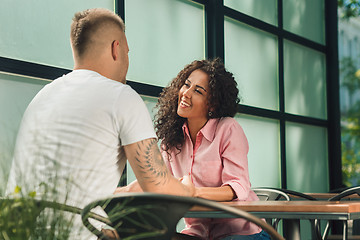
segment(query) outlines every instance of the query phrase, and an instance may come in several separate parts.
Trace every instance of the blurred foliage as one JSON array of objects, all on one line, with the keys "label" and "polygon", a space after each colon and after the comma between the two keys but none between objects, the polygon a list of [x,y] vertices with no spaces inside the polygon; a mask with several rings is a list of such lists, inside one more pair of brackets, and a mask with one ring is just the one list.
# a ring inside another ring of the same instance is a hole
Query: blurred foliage
[{"label": "blurred foliage", "polygon": [[59,209],[53,208],[45,212],[44,209],[49,206],[44,205],[41,200],[36,200],[36,192],[31,192],[25,196],[21,195],[21,187],[16,187],[14,193],[8,197],[0,198],[0,240],[65,240],[69,239],[73,221],[70,217],[65,217],[64,212]]},{"label": "blurred foliage", "polygon": [[359,0],[338,0],[338,7],[341,8],[342,12],[340,17],[344,19],[348,19],[352,17],[356,17],[360,15],[360,4]]},{"label": "blurred foliage", "polygon": [[37,206],[35,205],[33,201],[29,201],[22,198],[17,199],[2,199],[0,202],[0,238],[5,240],[10,239],[28,239],[34,235],[35,229],[35,220],[39,213]]},{"label": "blurred foliage", "polygon": [[345,57],[340,62],[340,72],[342,80],[341,86],[346,89],[349,95],[350,102],[349,107],[346,111],[343,110],[341,114],[341,122],[342,154],[342,161],[343,183],[348,186],[360,185],[360,98],[354,98],[354,96],[360,92],[360,70],[356,66],[354,60],[349,57]]}]

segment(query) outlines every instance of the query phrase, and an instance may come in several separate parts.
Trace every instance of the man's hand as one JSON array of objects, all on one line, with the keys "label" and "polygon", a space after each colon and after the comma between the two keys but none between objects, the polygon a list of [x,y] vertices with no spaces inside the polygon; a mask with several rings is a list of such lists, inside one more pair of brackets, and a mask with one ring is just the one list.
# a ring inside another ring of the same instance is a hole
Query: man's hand
[{"label": "man's hand", "polygon": [[119,187],[115,190],[114,194],[120,193],[133,192],[143,192],[143,191],[140,186],[137,180],[134,181],[128,185],[123,187]]}]

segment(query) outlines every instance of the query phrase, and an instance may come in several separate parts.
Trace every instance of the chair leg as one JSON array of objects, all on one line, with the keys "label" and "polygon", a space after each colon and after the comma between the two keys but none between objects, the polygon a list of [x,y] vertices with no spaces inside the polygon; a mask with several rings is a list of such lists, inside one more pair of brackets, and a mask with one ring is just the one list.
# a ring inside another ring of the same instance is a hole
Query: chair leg
[{"label": "chair leg", "polygon": [[347,229],[348,236],[355,235],[354,230],[354,220],[348,220],[347,223],[348,224]]},{"label": "chair leg", "polygon": [[324,240],[326,240],[328,236],[329,232],[329,230],[330,222],[327,222],[324,232],[322,238]]},{"label": "chair leg", "polygon": [[312,219],[314,220],[309,220],[311,224],[312,234],[312,238],[315,239],[322,240],[320,224],[320,221],[316,219]]},{"label": "chair leg", "polygon": [[277,231],[278,230],[278,226],[279,222],[281,219],[274,219],[273,223],[272,224],[273,228]]},{"label": "chair leg", "polygon": [[[346,240],[348,239],[348,223],[347,221],[343,221],[343,238],[341,239]],[[325,240],[327,239],[329,232],[329,221],[326,226],[323,234],[323,238],[321,239]]]},{"label": "chair leg", "polygon": [[347,240],[348,234],[347,229],[347,225],[348,227],[347,221],[343,221],[343,240]]}]

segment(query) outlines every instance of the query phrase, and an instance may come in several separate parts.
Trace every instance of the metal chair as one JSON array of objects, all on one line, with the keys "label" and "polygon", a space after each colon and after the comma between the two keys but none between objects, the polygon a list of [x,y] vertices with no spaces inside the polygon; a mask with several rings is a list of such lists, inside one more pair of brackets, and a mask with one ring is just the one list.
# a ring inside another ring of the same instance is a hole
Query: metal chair
[{"label": "metal chair", "polygon": [[[356,194],[360,196],[360,186],[355,187],[349,188],[348,188],[337,195],[333,197],[328,199],[328,201],[340,201],[344,198],[351,195]],[[348,221],[343,221],[343,239],[347,239],[348,235],[352,234],[351,231],[351,229],[347,226],[349,225]],[[324,240],[328,238],[330,227],[330,221],[328,221],[325,228],[323,235],[323,238]]]},{"label": "metal chair", "polygon": [[[279,200],[290,201],[290,199],[288,195],[282,191],[281,191],[277,189],[263,187],[260,187],[256,188],[252,188],[252,189],[257,195],[260,201],[277,201]],[[273,228],[277,230],[279,222],[282,219],[275,218],[277,219],[266,219],[266,222],[271,225],[273,226]]]},{"label": "metal chair", "polygon": [[[269,187],[259,187],[255,188],[251,189],[256,193],[260,200],[267,201],[274,201],[281,200],[290,201],[295,200],[304,199],[312,201],[316,201],[317,199],[313,197],[303,193],[292,190],[286,189],[277,188]],[[319,220],[315,219],[310,221],[312,229],[313,237],[317,239],[322,239],[321,234]],[[278,226],[278,224],[281,219],[276,219],[272,220],[272,221],[267,219],[267,222],[271,224],[276,230]]]},{"label": "metal chair", "polygon": [[[256,190],[258,192],[262,194],[266,194],[266,191],[270,192],[274,192],[280,194],[285,199],[289,201],[291,200],[295,200],[300,198],[313,201],[319,200],[307,194],[306,194],[292,190],[279,188],[267,187],[258,187],[256,188],[252,188],[252,190]],[[274,195],[273,194],[273,199],[266,199],[269,200],[282,200],[280,199],[275,199],[274,196],[276,197],[276,195]],[[285,196],[286,194],[286,198]]]},{"label": "metal chair", "polygon": [[258,225],[274,239],[284,239],[275,229],[259,218],[247,212],[217,202],[199,198],[186,197],[162,194],[146,193],[126,193],[112,196],[113,197],[92,202],[85,207],[82,213],[82,219],[85,226],[99,238],[108,240],[109,238],[91,224],[89,220],[92,209],[99,206],[104,209],[108,216],[103,222],[116,231],[118,236],[123,240],[130,239],[165,240],[170,239],[176,232],[176,226],[178,222],[192,207],[197,206],[204,207],[208,209],[213,209],[217,211],[223,211],[236,217],[243,218]]},{"label": "metal chair", "polygon": [[272,201],[283,200],[290,201],[290,197],[284,192],[278,189],[272,188],[263,187],[260,187],[256,188],[252,188],[252,189],[257,195],[260,201]]}]

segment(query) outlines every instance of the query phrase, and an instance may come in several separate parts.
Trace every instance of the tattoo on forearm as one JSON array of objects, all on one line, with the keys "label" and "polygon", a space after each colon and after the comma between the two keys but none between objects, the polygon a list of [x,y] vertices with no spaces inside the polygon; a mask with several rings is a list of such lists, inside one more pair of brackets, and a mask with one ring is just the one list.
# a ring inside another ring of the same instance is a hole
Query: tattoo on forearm
[{"label": "tattoo on forearm", "polygon": [[137,143],[136,158],[137,164],[146,177],[144,177],[147,181],[155,183],[157,185],[161,185],[166,184],[168,171],[160,153],[155,139],[149,141],[142,141]]}]

